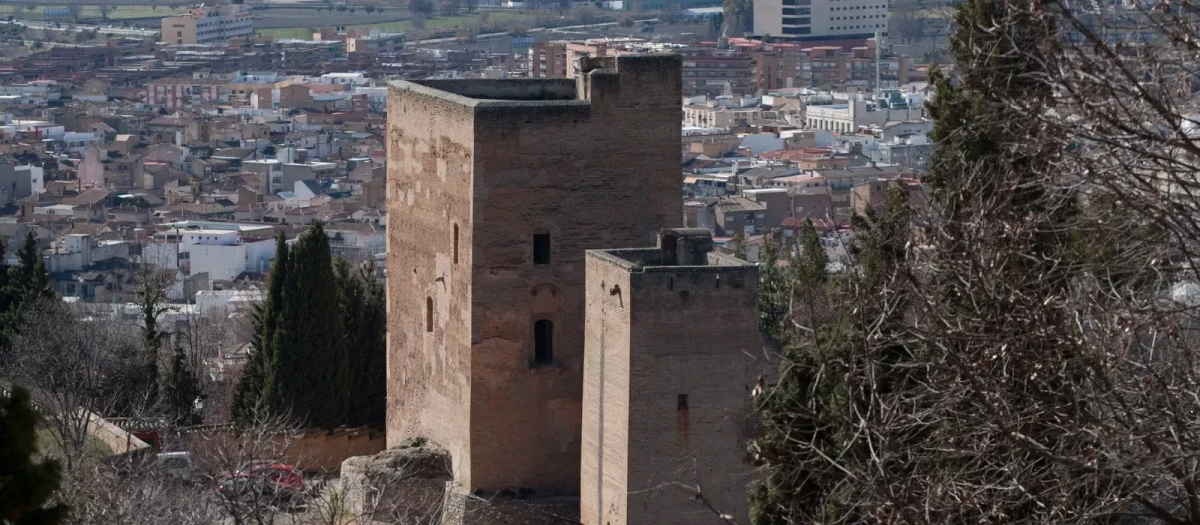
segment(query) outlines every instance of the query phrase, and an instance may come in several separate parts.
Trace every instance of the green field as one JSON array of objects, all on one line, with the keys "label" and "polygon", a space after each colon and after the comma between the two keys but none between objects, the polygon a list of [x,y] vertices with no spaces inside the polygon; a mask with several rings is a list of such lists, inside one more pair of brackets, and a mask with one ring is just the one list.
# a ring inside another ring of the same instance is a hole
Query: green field
[{"label": "green field", "polygon": [[[480,23],[480,16],[477,14],[437,17],[426,20],[424,29],[451,28]],[[302,27],[261,29],[257,31],[258,34],[280,38],[290,38],[307,39],[311,38],[310,28]],[[383,32],[394,32],[411,31],[416,29],[411,21],[407,21],[353,25],[347,28],[360,29],[377,29]],[[493,12],[489,14],[488,24],[492,24],[526,20],[530,21],[534,19],[533,15],[513,12]]]},{"label": "green field", "polygon": [[[63,457],[63,453],[62,449],[51,431],[44,427],[40,427],[36,433],[36,441],[39,453],[42,457],[57,458]],[[101,440],[92,436],[88,436],[85,441],[86,450],[84,454],[85,458],[100,458],[112,455],[112,450]]]},{"label": "green field", "polygon": [[[173,9],[166,4],[153,9],[149,6],[121,6],[108,11],[108,19],[115,20],[131,18],[164,17],[185,12],[186,8],[181,7]],[[25,9],[24,5],[2,4],[0,8],[0,15],[6,16],[10,15],[18,19],[38,21],[43,20],[43,6],[38,6],[32,11]],[[101,11],[99,6],[89,6],[85,5],[80,7],[80,18],[101,18]]]}]

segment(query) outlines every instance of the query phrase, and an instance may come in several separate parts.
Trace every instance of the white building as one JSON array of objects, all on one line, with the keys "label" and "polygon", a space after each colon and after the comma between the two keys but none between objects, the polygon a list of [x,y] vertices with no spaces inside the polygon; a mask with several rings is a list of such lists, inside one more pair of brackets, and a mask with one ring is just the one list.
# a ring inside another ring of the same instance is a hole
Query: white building
[{"label": "white building", "polygon": [[48,257],[47,268],[50,272],[79,271],[83,270],[95,263],[111,259],[128,259],[132,247],[128,241],[106,241],[96,242],[90,235],[82,234],[68,234],[63,239],[62,249],[56,251]]},{"label": "white building", "polygon": [[875,100],[850,100],[842,103],[823,105],[811,105],[806,108],[805,118],[808,128],[845,133],[857,132],[861,126],[882,126],[887,123],[892,122],[921,121],[925,116],[923,108],[888,99],[879,99]]},{"label": "white building", "polygon": [[201,316],[227,315],[236,312],[249,312],[251,308],[263,301],[265,296],[261,291],[255,290],[203,290],[197,292],[195,296],[195,304]]},{"label": "white building", "polygon": [[792,40],[866,39],[874,37],[877,31],[886,37],[888,29],[888,0],[754,0],[753,35],[779,37]]},{"label": "white building", "polygon": [[182,223],[179,230],[169,230],[155,233],[154,242],[143,248],[144,261],[165,268],[177,268],[187,275],[208,274],[210,281],[221,280],[232,280],[246,272],[263,273],[268,269],[275,256],[275,244],[272,227],[246,226],[230,223]]}]

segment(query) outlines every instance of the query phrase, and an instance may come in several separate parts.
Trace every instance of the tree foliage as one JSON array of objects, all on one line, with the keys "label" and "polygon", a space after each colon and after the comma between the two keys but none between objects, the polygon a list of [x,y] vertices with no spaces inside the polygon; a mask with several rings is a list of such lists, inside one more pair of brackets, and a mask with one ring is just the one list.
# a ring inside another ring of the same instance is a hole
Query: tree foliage
[{"label": "tree foliage", "polygon": [[886,286],[901,273],[908,230],[907,206],[902,188],[892,187],[884,213],[853,218],[857,237],[850,249],[852,264],[847,271],[831,279],[828,270],[828,258],[814,227],[808,223],[801,234],[801,256],[793,263],[792,284],[805,308],[793,310],[792,321],[799,328],[788,333],[778,382],[758,395],[755,402],[762,418],[761,434],[750,446],[751,462],[770,467],[768,477],[752,489],[752,521],[755,525],[826,522],[864,519],[853,506],[853,469],[869,467],[870,450],[866,441],[857,437],[862,422],[871,417],[872,385],[861,379],[900,375],[907,351],[893,339],[901,327],[901,314],[882,315],[886,323],[877,323],[883,312],[903,312],[900,298]]},{"label": "tree foliage", "polygon": [[277,242],[277,255],[271,269],[265,301],[254,312],[253,350],[235,395],[234,418],[242,422],[252,421],[261,412],[277,415],[289,415],[306,424],[328,428],[344,425],[382,425],[386,388],[384,381],[386,323],[384,291],[373,279],[374,268],[355,270],[343,261],[334,264],[330,253],[329,240],[321,224],[316,224],[290,247],[281,235]]},{"label": "tree foliage", "polygon": [[189,360],[182,347],[177,345],[174,351],[169,372],[165,377],[161,389],[162,399],[167,415],[175,426],[193,426],[201,423],[201,419],[195,407],[195,402],[200,398],[202,393],[199,381],[194,370],[192,370]]},{"label": "tree foliage", "polygon": [[68,509],[62,504],[50,504],[61,480],[60,468],[56,461],[48,460],[40,462],[35,461],[37,450],[36,430],[41,419],[34,410],[29,392],[22,387],[15,387],[8,395],[0,396],[0,523],[15,525],[52,525],[63,522]]},{"label": "tree foliage", "polygon": [[346,336],[346,349],[350,374],[349,388],[355,400],[348,407],[346,424],[354,426],[367,425],[382,429],[385,422],[386,397],[386,299],[383,286],[374,280],[374,265],[369,265],[355,270],[343,259],[338,258],[335,265],[341,313]]},{"label": "tree foliage", "polygon": [[275,258],[268,273],[268,290],[264,301],[254,307],[253,315],[253,330],[250,355],[234,397],[232,417],[242,425],[255,419],[257,411],[278,411],[280,407],[272,404],[275,398],[274,388],[277,363],[275,341],[276,324],[279,322],[283,303],[283,288],[287,278],[290,256],[286,238],[281,231],[277,237]]}]

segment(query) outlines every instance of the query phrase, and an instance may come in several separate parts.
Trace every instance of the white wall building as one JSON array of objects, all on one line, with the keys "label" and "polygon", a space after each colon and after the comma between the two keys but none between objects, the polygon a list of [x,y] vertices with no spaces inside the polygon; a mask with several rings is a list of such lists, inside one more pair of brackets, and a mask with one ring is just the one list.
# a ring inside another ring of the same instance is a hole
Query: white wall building
[{"label": "white wall building", "polygon": [[169,230],[155,234],[155,241],[142,249],[145,262],[168,268],[178,268],[188,276],[207,272],[210,280],[231,280],[246,272],[265,273],[275,256],[275,242],[270,235],[248,235],[233,224],[234,228]]},{"label": "white wall building", "polygon": [[889,122],[919,121],[925,117],[923,108],[910,106],[894,107],[877,101],[851,100],[844,103],[825,105],[812,105],[807,107],[805,117],[808,128],[845,133],[852,133],[864,126],[881,126]]}]

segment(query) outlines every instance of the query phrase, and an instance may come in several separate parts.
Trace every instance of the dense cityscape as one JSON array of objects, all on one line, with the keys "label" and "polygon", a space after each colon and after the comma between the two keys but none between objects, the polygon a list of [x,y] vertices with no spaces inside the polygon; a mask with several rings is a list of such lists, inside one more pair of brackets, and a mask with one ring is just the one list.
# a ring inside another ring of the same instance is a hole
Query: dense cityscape
[{"label": "dense cityscape", "polygon": [[1200,519],[1200,397],[1194,333],[1200,286],[1193,259],[1199,231],[1195,7],[1167,2],[936,2],[932,0],[251,0],[196,4],[150,0],[49,0],[0,4],[0,486],[0,524],[445,524],[1192,523]]}]

